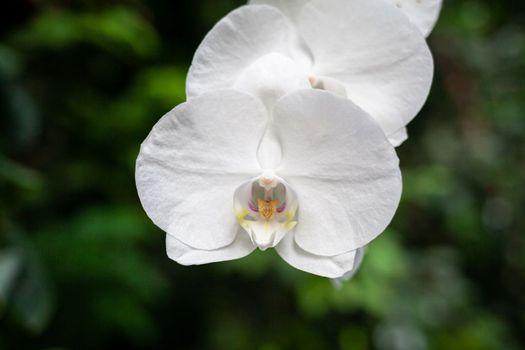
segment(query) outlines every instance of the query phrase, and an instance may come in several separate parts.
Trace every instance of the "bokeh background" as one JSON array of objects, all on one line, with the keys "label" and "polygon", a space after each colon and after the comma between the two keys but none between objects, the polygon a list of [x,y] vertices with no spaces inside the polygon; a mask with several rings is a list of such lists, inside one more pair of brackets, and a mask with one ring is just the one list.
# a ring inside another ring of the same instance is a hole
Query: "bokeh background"
[{"label": "bokeh background", "polygon": [[521,349],[525,348],[525,3],[520,0],[446,0],[442,17],[429,41],[436,60],[436,76],[429,102],[410,128],[411,139],[399,149],[405,187],[401,206],[389,230],[371,244],[362,267],[355,279],[336,290],[328,280],[292,269],[273,252],[257,253],[243,260],[200,267],[181,267],[166,258],[163,233],[148,220],[139,203],[134,183],[134,163],[140,144],[161,115],[185,100],[184,80],[193,52],[212,24],[244,1],[224,0],[92,0],[19,0],[3,2],[0,18],[0,349],[249,349],[264,350],[297,349],[464,350]]}]

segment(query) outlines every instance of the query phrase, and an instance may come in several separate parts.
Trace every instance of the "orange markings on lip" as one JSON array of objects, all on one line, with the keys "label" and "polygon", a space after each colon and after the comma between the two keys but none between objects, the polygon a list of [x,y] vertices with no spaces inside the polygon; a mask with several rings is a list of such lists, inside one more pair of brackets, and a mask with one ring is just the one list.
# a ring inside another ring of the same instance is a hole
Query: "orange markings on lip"
[{"label": "orange markings on lip", "polygon": [[269,201],[258,199],[258,205],[259,213],[265,220],[269,221],[273,219],[276,211],[278,202],[277,200],[273,200]]}]

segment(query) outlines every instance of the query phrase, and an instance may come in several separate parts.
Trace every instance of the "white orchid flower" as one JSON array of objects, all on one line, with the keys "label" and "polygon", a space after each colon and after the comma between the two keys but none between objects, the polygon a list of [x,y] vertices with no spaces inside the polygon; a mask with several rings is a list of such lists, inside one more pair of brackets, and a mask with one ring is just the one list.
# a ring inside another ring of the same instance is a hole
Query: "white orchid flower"
[{"label": "white orchid flower", "polygon": [[443,0],[385,0],[393,4],[407,15],[409,19],[421,32],[425,37],[429,36],[434,28],[438,20],[442,10]]},{"label": "white orchid flower", "polygon": [[[420,31],[425,37],[429,36],[438,21],[442,7],[442,0],[384,0],[388,5],[396,7],[404,13],[408,18]],[[311,0],[249,0],[248,3],[257,5],[264,4],[274,6],[278,8],[294,22],[297,22],[300,17],[302,8]],[[341,0],[345,1],[349,0]]]},{"label": "white orchid flower", "polygon": [[264,93],[267,104],[249,94],[230,89],[202,94],[175,108],[159,121],[143,144],[137,161],[136,180],[139,195],[144,208],[153,222],[167,233],[167,250],[169,257],[183,265],[195,265],[241,258],[256,249],[274,248],[285,261],[296,268],[325,277],[338,278],[354,268],[357,251],[379,235],[390,222],[399,203],[401,192],[401,176],[395,151],[376,122],[352,102],[324,91],[299,89],[292,93],[272,96],[271,92]]},{"label": "white orchid flower", "polygon": [[[282,72],[287,76],[300,77],[310,88],[323,89],[348,98],[374,118],[380,125],[392,144],[399,145],[407,138],[406,125],[416,116],[428,96],[433,76],[433,61],[424,37],[395,6],[385,6],[383,0],[311,0],[301,8],[293,22],[276,7],[265,5],[248,5],[237,9],[218,22],[206,37],[196,52],[187,80],[187,93],[189,100],[206,92],[232,88],[241,90],[247,86],[259,85],[265,77],[260,71],[271,72],[276,64],[287,69]],[[297,1],[285,1],[292,10]]]},{"label": "white orchid flower", "polygon": [[365,253],[367,248],[366,247],[362,248],[361,248],[356,251],[356,255],[354,261],[354,265],[352,269],[348,271],[341,277],[332,279],[332,284],[337,288],[341,288],[345,282],[346,282],[352,279],[356,275],[359,270],[364,259]]}]

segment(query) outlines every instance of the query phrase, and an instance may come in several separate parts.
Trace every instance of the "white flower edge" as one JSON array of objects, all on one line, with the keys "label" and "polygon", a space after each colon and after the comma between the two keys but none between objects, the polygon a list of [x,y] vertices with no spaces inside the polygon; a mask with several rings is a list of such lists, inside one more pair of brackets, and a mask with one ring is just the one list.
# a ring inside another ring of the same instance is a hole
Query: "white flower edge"
[{"label": "white flower edge", "polygon": [[[428,37],[434,28],[439,18],[442,7],[442,0],[383,0],[389,5],[394,5],[405,14],[408,18],[420,31],[425,37]],[[273,6],[279,9],[285,14],[295,23],[298,19],[301,11],[304,5],[311,0],[251,0],[247,3],[254,5],[259,5],[263,4]],[[340,0],[344,1],[348,0]]]},{"label": "white flower edge", "polygon": [[185,244],[176,238],[168,234],[166,236],[166,249],[168,257],[173,260],[182,265],[188,266],[193,265],[200,265],[239,259],[251,254],[256,248],[248,236],[239,232],[236,236],[235,240],[230,244],[219,249],[210,250],[196,249]]},{"label": "white flower edge", "polygon": [[340,288],[344,285],[343,284],[349,281],[354,278],[354,277],[358,272],[363,262],[367,247],[364,247],[359,249],[355,252],[354,265],[351,270],[345,272],[343,276],[337,278],[331,279],[333,284],[336,288]]},{"label": "white flower edge", "polygon": [[425,37],[429,36],[433,30],[440,16],[443,4],[443,0],[386,0],[392,3],[407,15],[409,19],[421,32]]}]

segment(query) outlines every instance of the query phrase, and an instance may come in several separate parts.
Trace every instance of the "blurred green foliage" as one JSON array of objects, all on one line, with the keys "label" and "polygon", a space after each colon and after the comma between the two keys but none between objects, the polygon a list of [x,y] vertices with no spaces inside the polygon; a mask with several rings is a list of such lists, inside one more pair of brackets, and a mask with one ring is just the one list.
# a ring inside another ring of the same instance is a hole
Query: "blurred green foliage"
[{"label": "blurred green foliage", "polygon": [[0,349],[133,349],[156,348],[195,349],[296,349],[475,350],[518,349],[525,348],[525,83],[525,7],[522,1],[446,0],[441,21],[429,41],[436,60],[436,80],[428,104],[409,128],[411,139],[399,149],[405,186],[402,204],[390,229],[370,245],[361,270],[351,282],[335,289],[330,281],[297,271],[282,262],[274,252],[257,252],[244,260],[191,268],[178,266],[165,256],[163,234],[145,217],[134,189],[134,163],[139,146],[159,117],[185,99],[184,80],[194,49],[213,24],[228,11],[242,4],[242,0],[149,1],[28,0],[14,2],[0,16],[0,249]]}]

